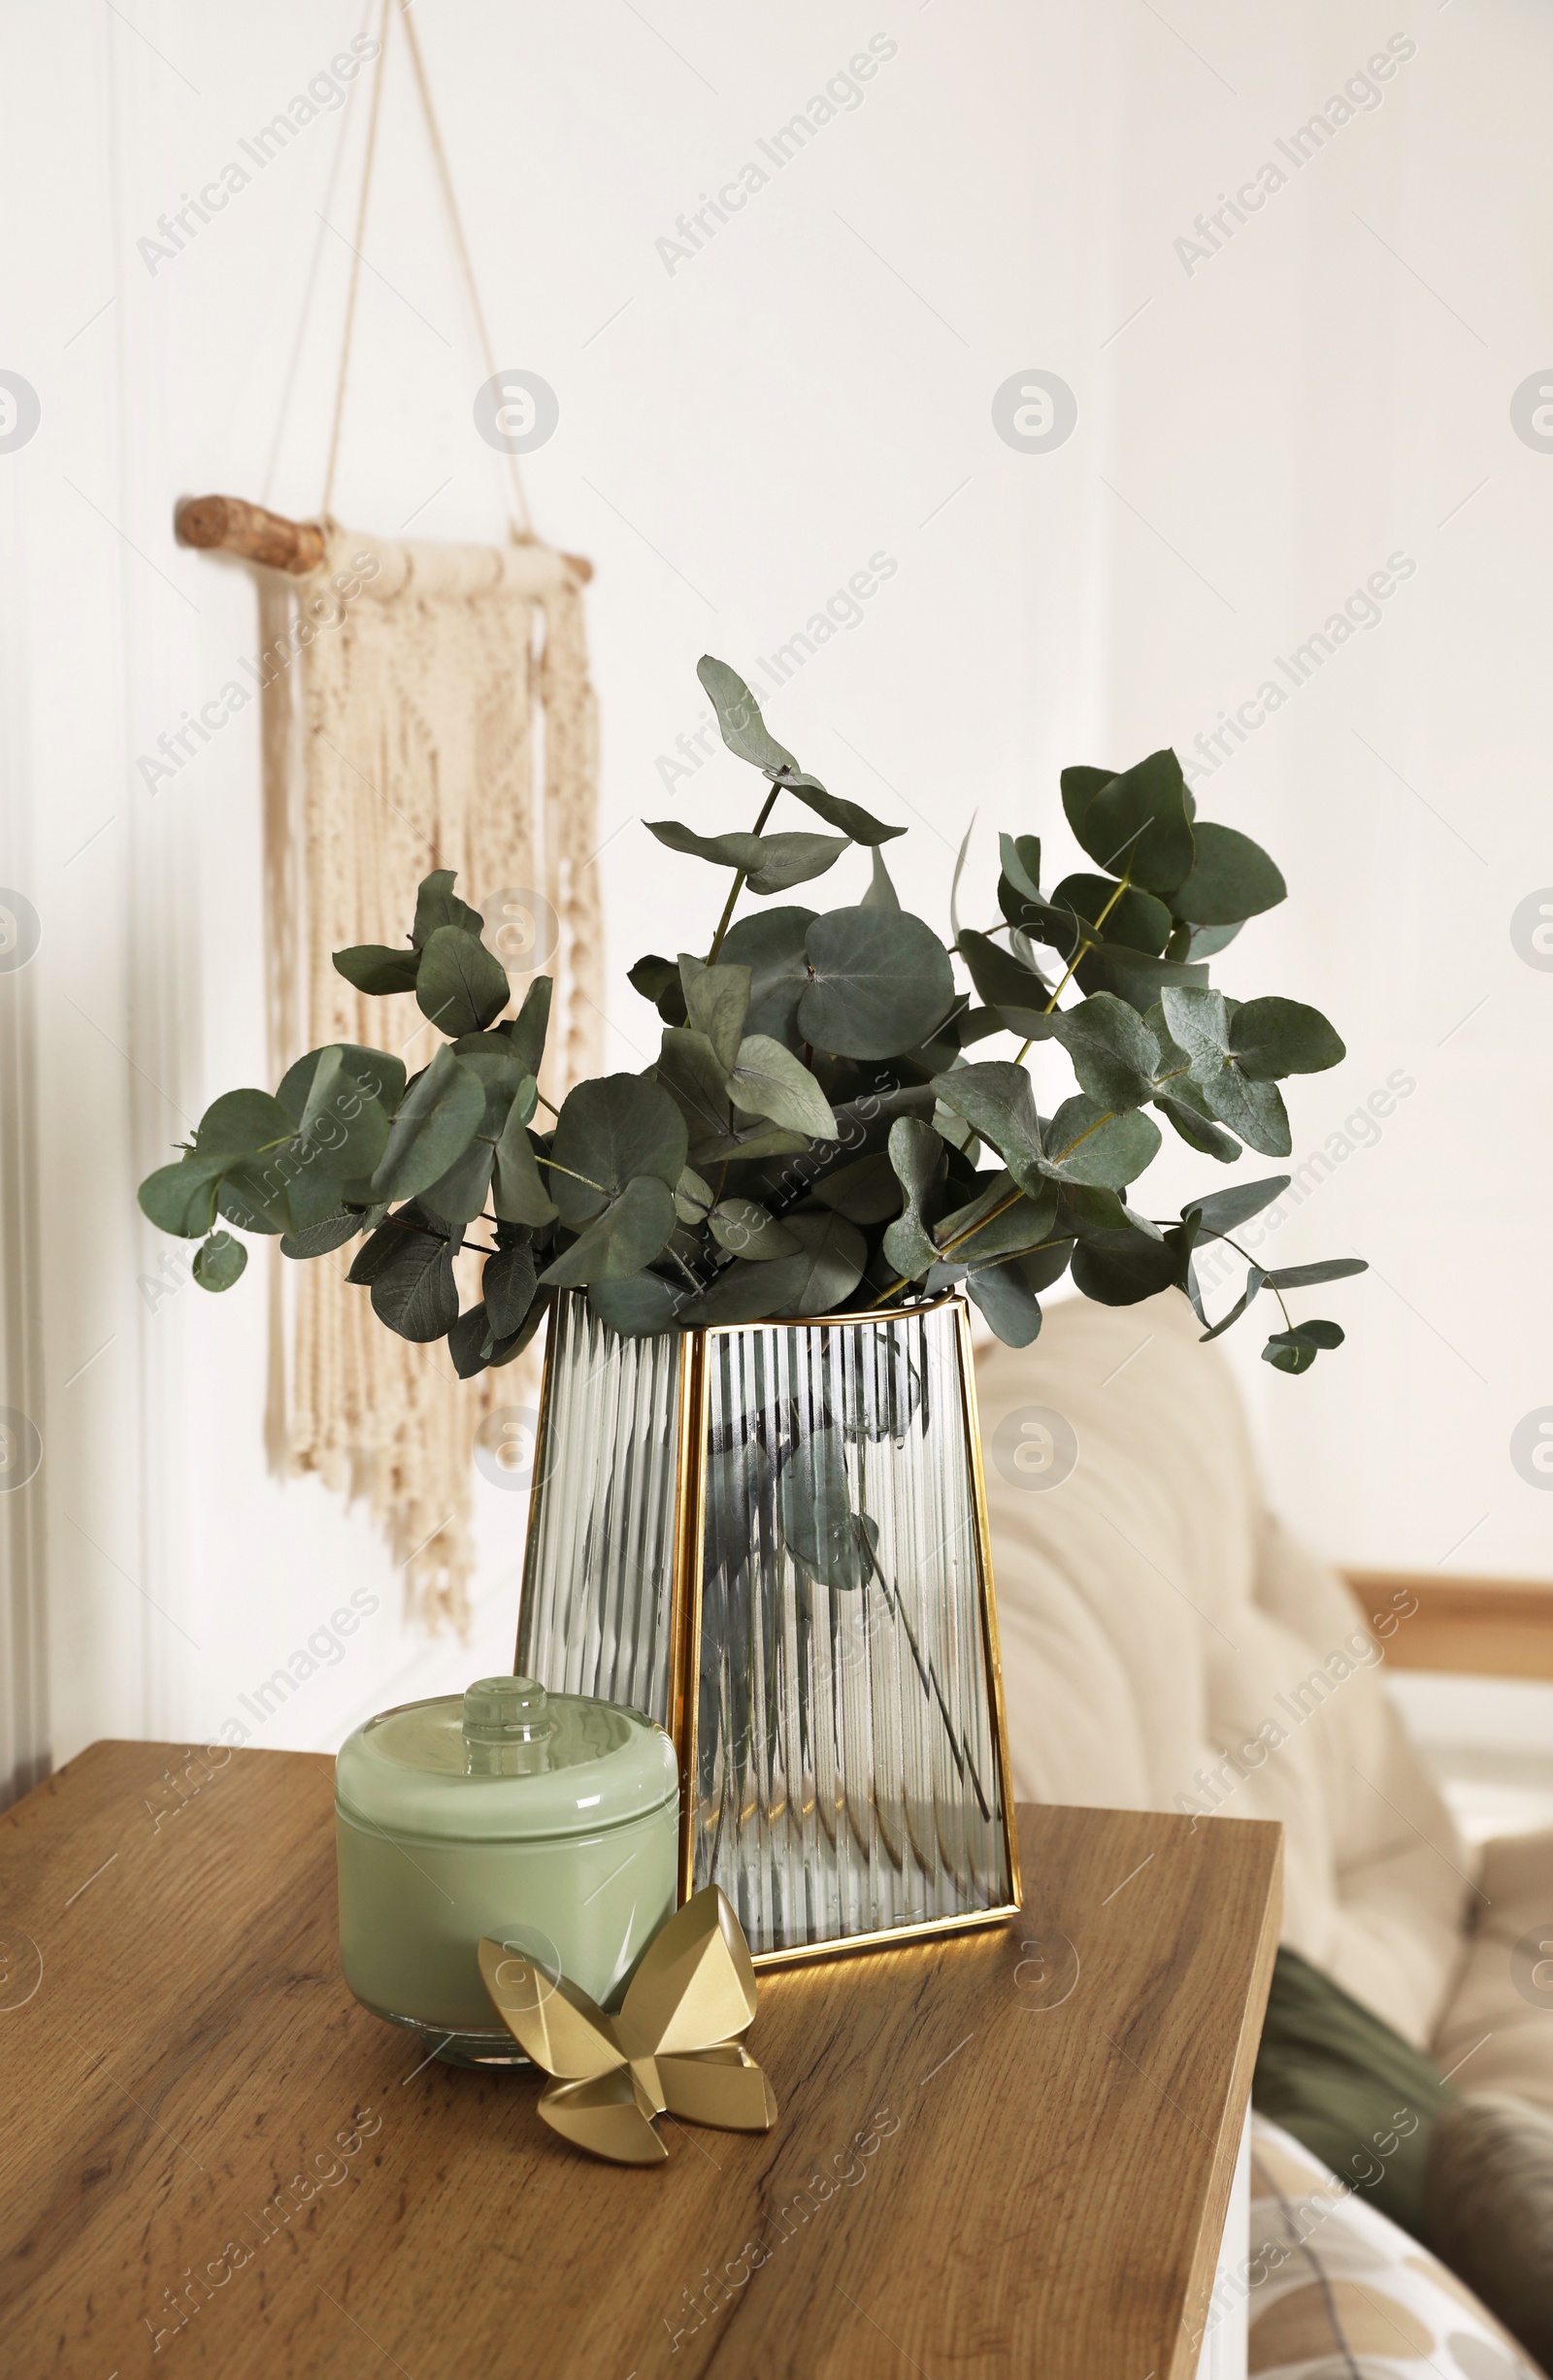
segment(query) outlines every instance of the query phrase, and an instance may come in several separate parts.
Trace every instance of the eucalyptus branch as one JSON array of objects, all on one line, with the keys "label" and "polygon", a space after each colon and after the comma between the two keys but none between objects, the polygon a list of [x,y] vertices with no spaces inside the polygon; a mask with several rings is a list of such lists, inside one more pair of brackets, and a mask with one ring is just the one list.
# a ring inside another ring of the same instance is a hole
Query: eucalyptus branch
[{"label": "eucalyptus branch", "polygon": [[554,1160],[535,1152],[535,1163],[578,1180],[607,1198],[611,1195],[606,1186],[554,1161]]},{"label": "eucalyptus branch", "polygon": [[[1228,1235],[1214,1230],[1210,1227],[1203,1227],[1206,1237],[1219,1240],[1230,1245],[1242,1257],[1249,1267],[1255,1264],[1249,1253]],[[1278,1303],[1286,1328],[1292,1330],[1294,1326],[1281,1291],[1275,1283],[1269,1282]]]},{"label": "eucalyptus branch", "polygon": [[[729,926],[738,898],[746,880],[746,871],[739,870],[736,875],[714,935],[706,964],[710,967],[714,964]],[[774,782],[751,832],[758,836],[765,825],[780,790],[779,782]]]}]

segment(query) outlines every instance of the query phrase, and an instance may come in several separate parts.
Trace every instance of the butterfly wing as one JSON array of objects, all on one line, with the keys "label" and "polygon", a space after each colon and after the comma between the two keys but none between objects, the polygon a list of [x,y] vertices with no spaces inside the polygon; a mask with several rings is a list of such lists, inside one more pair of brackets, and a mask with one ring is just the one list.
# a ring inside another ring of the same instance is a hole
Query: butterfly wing
[{"label": "butterfly wing", "polygon": [[755,1980],[747,1945],[729,1902],[716,1885],[696,1893],[659,1932],[643,1960],[625,1999],[621,2016],[660,2056],[703,2049],[743,2033],[757,2010]]},{"label": "butterfly wing", "polygon": [[700,2125],[756,2132],[770,2129],[776,2122],[776,2105],[767,2076],[740,2043],[730,2043],[684,2055],[659,2055],[654,2066],[670,2114]]},{"label": "butterfly wing", "polygon": [[595,2155],[615,2162],[640,2165],[663,2163],[669,2154],[641,2104],[641,2097],[627,2068],[617,2069],[589,2079],[549,2085],[539,2100],[539,2113],[563,2137]]},{"label": "butterfly wing", "polygon": [[[478,1956],[482,1981],[505,2024],[531,2059],[548,2073],[567,2082],[584,2082],[621,2068],[625,2063],[609,2019],[586,1994],[564,1977],[552,1978],[523,1955],[488,1938],[480,1940]],[[631,2096],[629,2076],[625,2091]]]}]

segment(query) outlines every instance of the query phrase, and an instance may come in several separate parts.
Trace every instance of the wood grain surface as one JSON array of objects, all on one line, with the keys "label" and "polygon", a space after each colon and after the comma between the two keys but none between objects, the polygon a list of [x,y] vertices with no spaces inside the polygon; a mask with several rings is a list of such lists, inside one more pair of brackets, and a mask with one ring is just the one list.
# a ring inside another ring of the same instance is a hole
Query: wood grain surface
[{"label": "wood grain surface", "polygon": [[1385,1641],[1384,1659],[1399,1668],[1508,1677],[1553,1678],[1553,1582],[1351,1569],[1343,1573],[1369,1614],[1396,1610],[1405,1615]]},{"label": "wood grain surface", "polygon": [[1278,1929],[1281,1830],[1263,1823],[1043,1807],[1019,1810],[1027,1907],[1008,1929],[763,1974],[750,2047],[774,2080],[780,2120],[767,2136],[669,2127],[667,2165],[624,2170],[582,2159],[536,2117],[537,2077],[419,2066],[419,2042],[356,2006],[337,1966],[331,1761],[298,1753],[239,1751],[220,1767],[173,1745],[97,1744],[0,1818],[0,2095],[6,2149],[0,2230],[0,2368],[29,2380],[341,2374],[655,2380],[669,2374],[864,2380],[1028,2373],[1051,2380],[1180,2380],[1194,2371]]}]

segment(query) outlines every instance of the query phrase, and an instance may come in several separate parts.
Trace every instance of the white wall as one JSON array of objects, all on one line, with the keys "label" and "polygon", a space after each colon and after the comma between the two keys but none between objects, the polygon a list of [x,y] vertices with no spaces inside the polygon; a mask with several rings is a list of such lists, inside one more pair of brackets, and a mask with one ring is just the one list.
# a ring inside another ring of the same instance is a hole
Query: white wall
[{"label": "white wall", "polygon": [[[1510,393],[1548,360],[1552,234],[1542,195],[1553,30],[1533,0],[1069,10],[1013,0],[750,8],[423,1],[416,10],[502,363],[539,370],[560,394],[560,429],[526,468],[540,531],[598,564],[589,612],[604,720],[611,1061],[644,1064],[653,1039],[622,969],[643,948],[704,944],[713,894],[635,822],[673,811],[704,829],[751,815],[749,776],[721,755],[667,793],[657,763],[703,715],[693,662],[708,647],[752,669],[881,552],[895,572],[771,706],[777,732],[836,786],[913,829],[891,854],[908,900],[942,923],[954,844],[980,810],[968,917],[989,901],[997,826],[1058,834],[1057,768],[1194,742],[1399,550],[1416,567],[1353,640],[1197,789],[1206,810],[1258,834],[1286,867],[1292,901],[1225,962],[1226,984],[1315,999],[1349,1040],[1343,1071],[1292,1086],[1296,1150],[1313,1151],[1394,1075],[1413,1086],[1278,1231],[1281,1261],[1361,1248],[1376,1271],[1315,1303],[1350,1327],[1350,1346],[1290,1382],[1240,1351],[1278,1501],[1342,1557],[1512,1572],[1546,1570],[1550,1509],[1509,1466],[1511,1427],[1553,1396],[1546,1334],[1549,976],[1511,949],[1510,913],[1553,875],[1536,665],[1548,648],[1551,457],[1513,434]],[[137,248],[357,32],[357,2],[8,10],[3,193],[14,224],[4,364],[39,389],[43,425],[0,469],[6,537],[4,880],[28,893],[44,925],[29,975],[43,1104],[36,1151],[45,1465],[26,1494],[47,1518],[55,1756],[102,1733],[207,1733],[354,1588],[380,1609],[259,1739],[327,1745],[366,1710],[510,1660],[521,1500],[485,1487],[475,1642],[423,1647],[365,1515],[264,1471],[265,1264],[227,1299],[140,1292],[165,1247],[135,1213],[132,1186],[218,1088],[264,1074],[257,753],[250,711],[153,796],[134,764],[256,644],[248,575],[172,545],[174,498],[214,487],[311,513],[320,494],[347,248],[319,225],[341,117],[324,114],[154,274]],[[391,67],[336,511],[374,528],[446,538],[500,533],[499,479],[470,417],[479,380],[400,48]],[[1173,245],[1394,35],[1416,54],[1224,248],[1187,273]],[[992,428],[993,391],[1030,366],[1057,372],[1077,392],[1078,428],[1051,453],[1014,452]],[[757,148],[877,35],[879,70],[780,172]],[[750,159],[772,178],[701,251],[668,269],[656,244]],[[314,241],[317,294],[278,468],[265,475]],[[358,95],[329,221],[349,234],[365,110]],[[1182,1153],[1165,1183],[1173,1205],[1209,1170]],[[823,889],[861,889],[855,854]]]}]

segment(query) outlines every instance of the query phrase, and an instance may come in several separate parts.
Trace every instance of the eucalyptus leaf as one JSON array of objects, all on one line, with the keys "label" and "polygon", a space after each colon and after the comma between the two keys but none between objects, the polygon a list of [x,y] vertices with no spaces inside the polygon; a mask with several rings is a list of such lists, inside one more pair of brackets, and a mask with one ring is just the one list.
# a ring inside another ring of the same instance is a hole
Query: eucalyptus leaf
[{"label": "eucalyptus leaf", "polygon": [[1057,1218],[1060,1192],[1055,1182],[1044,1179],[1035,1197],[1019,1190],[1007,1171],[994,1176],[977,1198],[942,1218],[934,1229],[938,1253],[969,1267],[1035,1249],[1053,1233]]},{"label": "eucalyptus leaf", "polygon": [[739,757],[763,770],[798,773],[798,762],[768,733],[756,699],[743,679],[728,665],[710,655],[703,655],[697,666],[697,675],[715,711],[725,745]]},{"label": "eucalyptus leaf", "polygon": [[348,947],[333,953],[333,969],[361,993],[373,996],[387,996],[415,990],[420,956],[417,949],[368,944]]},{"label": "eucalyptus leaf", "polygon": [[859,1516],[852,1509],[842,1435],[828,1426],[799,1440],[783,1467],[777,1489],[778,1519],[787,1552],[821,1583],[837,1591],[855,1592],[865,1584],[873,1569],[872,1552]]},{"label": "eucalyptus leaf", "polygon": [[687,1165],[683,1170],[675,1190],[676,1215],[681,1224],[697,1227],[705,1223],[715,1201],[713,1192],[702,1175]]},{"label": "eucalyptus leaf", "polygon": [[743,1197],[727,1197],[714,1204],[709,1219],[713,1240],[728,1253],[761,1264],[801,1253],[801,1240],[758,1203]]},{"label": "eucalyptus leaf", "polygon": [[456,879],[455,871],[438,870],[428,875],[419,884],[411,939],[416,950],[422,949],[436,930],[445,927],[453,927],[479,938],[484,927],[483,915],[457,897],[453,889]]},{"label": "eucalyptus leaf", "polygon": [[468,1146],[484,1117],[485,1089],[473,1070],[445,1045],[427,1069],[409,1086],[391,1124],[384,1152],[372,1177],[372,1196],[396,1200],[411,1197],[440,1178]]},{"label": "eucalyptus leaf", "polygon": [[1241,1073],[1253,1082],[1272,1082],[1292,1074],[1324,1071],[1339,1063],[1346,1054],[1343,1042],[1321,1012],[1303,1004],[1270,996],[1238,1006],[1230,1021],[1229,1047]]},{"label": "eucalyptus leaf", "polygon": [[482,1297],[494,1337],[509,1337],[519,1328],[534,1299],[537,1274],[532,1246],[526,1242],[506,1249],[486,1259],[481,1278]]},{"label": "eucalyptus leaf", "polygon": [[376,1098],[364,1095],[359,1073],[342,1046],[321,1050],[312,1076],[296,1135],[306,1161],[314,1163],[334,1182],[371,1176],[385,1151],[390,1130],[388,1117]]},{"label": "eucalyptus leaf", "polygon": [[868,1247],[860,1232],[841,1214],[799,1211],[783,1217],[785,1227],[800,1240],[803,1254],[780,1262],[800,1269],[791,1292],[768,1310],[777,1318],[792,1318],[832,1312],[848,1299],[862,1277]]},{"label": "eucalyptus leaf", "polygon": [[[639,1177],[655,1176],[670,1194],[663,1203],[673,1225],[673,1191],[686,1161],[688,1146],[685,1121],[668,1091],[643,1076],[618,1074],[581,1083],[570,1092],[561,1108],[551,1142],[550,1191],[563,1221],[575,1230],[588,1223]],[[645,1214],[644,1194],[639,1194],[638,1207]]]},{"label": "eucalyptus leaf", "polygon": [[215,1231],[199,1248],[193,1260],[192,1276],[197,1284],[210,1292],[221,1292],[235,1284],[242,1274],[248,1262],[248,1252],[243,1243],[224,1231]]},{"label": "eucalyptus leaf", "polygon": [[404,1061],[379,1049],[347,1043],[338,1043],[309,1052],[290,1067],[279,1086],[277,1097],[296,1125],[302,1124],[318,1067],[335,1050],[342,1069],[365,1099],[375,1101],[390,1119],[403,1097],[407,1076]]},{"label": "eucalyptus leaf", "polygon": [[1038,1297],[1025,1276],[1017,1256],[986,1265],[966,1273],[965,1289],[1000,1340],[1016,1348],[1031,1345],[1041,1331],[1042,1315]]},{"label": "eucalyptus leaf", "polygon": [[931,1228],[942,1209],[946,1166],[946,1145],[928,1122],[904,1116],[892,1123],[887,1151],[905,1197],[905,1212],[884,1233],[883,1248],[886,1259],[907,1280],[920,1277],[939,1258]]},{"label": "eucalyptus leaf", "polygon": [[523,1075],[538,1078],[545,1051],[553,989],[552,977],[541,975],[531,980],[516,1016],[502,1026]]},{"label": "eucalyptus leaf", "polygon": [[943,1017],[955,998],[951,967],[942,942],[923,921],[909,912],[850,907],[817,917],[805,938],[810,978],[797,1004],[797,1024],[807,1043],[843,1057],[879,1059],[891,1057],[924,1041]]},{"label": "eucalyptus leaf", "polygon": [[[1194,861],[1194,840],[1181,767],[1173,750],[1159,750],[1089,794],[1076,820],[1069,812],[1078,843],[1110,875],[1121,876],[1154,893],[1171,894],[1190,876]],[[1067,803],[1069,774],[1064,772],[1064,798]]]},{"label": "eucalyptus leaf", "polygon": [[876,845],[872,852],[871,883],[861,902],[862,907],[899,910],[901,906],[898,895],[879,848]]},{"label": "eucalyptus leaf", "polygon": [[758,895],[770,896],[814,878],[827,872],[850,845],[848,839],[798,832],[771,834],[762,837],[760,861],[747,872],[748,890]]},{"label": "eucalyptus leaf", "polygon": [[1286,898],[1287,886],[1279,870],[1262,847],[1239,831],[1219,823],[1194,823],[1195,860],[1189,876],[1170,895],[1173,913],[1200,927],[1232,927],[1277,905]]},{"label": "eucalyptus leaf", "polygon": [[842,830],[848,841],[875,847],[905,833],[907,829],[882,823],[861,807],[830,793],[817,778],[805,771],[792,776],[783,775],[778,781],[782,790],[791,793],[828,823]]},{"label": "eucalyptus leaf", "polygon": [[698,857],[712,864],[746,873],[760,867],[766,855],[766,843],[752,832],[736,831],[710,837],[700,836],[677,820],[644,821],[651,835],[668,848],[681,855]]},{"label": "eucalyptus leaf", "polygon": [[195,1133],[195,1150],[201,1157],[233,1158],[286,1144],[296,1129],[291,1115],[279,1100],[257,1089],[239,1089],[221,1096],[207,1108]]},{"label": "eucalyptus leaf", "polygon": [[342,1205],[305,1230],[289,1232],[281,1238],[281,1253],[287,1258],[303,1260],[329,1253],[346,1243],[363,1229],[361,1212]]},{"label": "eucalyptus leaf", "polygon": [[495,1149],[492,1178],[492,1202],[494,1213],[503,1221],[541,1229],[555,1219],[559,1209],[546,1192],[536,1162],[533,1141],[523,1120],[519,1104],[515,1100]]},{"label": "eucalyptus leaf", "polygon": [[697,1166],[711,1163],[727,1153],[736,1139],[733,1110],[728,1092],[728,1074],[707,1036],[688,1027],[665,1027],[655,1073],[658,1085],[675,1101],[687,1129],[687,1151]]},{"label": "eucalyptus leaf", "polygon": [[750,1000],[750,969],[734,963],[708,967],[688,954],[680,953],[679,971],[689,1027],[707,1037],[721,1067],[730,1074],[736,1065]]},{"label": "eucalyptus leaf", "polygon": [[812,1197],[822,1205],[861,1226],[876,1225],[893,1218],[902,1208],[901,1186],[887,1152],[879,1150],[825,1174],[813,1184]]},{"label": "eucalyptus leaf", "polygon": [[1342,1278],[1352,1277],[1369,1270],[1368,1261],[1352,1258],[1326,1260],[1275,1270],[1266,1274],[1268,1284],[1278,1291],[1320,1285]]},{"label": "eucalyptus leaf", "polygon": [[458,1317],[458,1295],[453,1273],[453,1251],[450,1241],[439,1235],[406,1229],[371,1282],[371,1303],[379,1318],[404,1339],[422,1344],[445,1336]]},{"label": "eucalyptus leaf", "polygon": [[590,1307],[607,1326],[627,1338],[659,1335],[675,1328],[677,1311],[684,1302],[684,1289],[647,1271],[619,1281],[601,1281],[590,1284],[587,1293]]},{"label": "eucalyptus leaf", "polygon": [[1189,1064],[1191,1081],[1202,1094],[1211,1114],[1261,1154],[1287,1156],[1292,1147],[1286,1112],[1274,1083],[1248,1077],[1232,1051],[1230,1019],[1223,994],[1211,989],[1184,989],[1168,986],[1161,992],[1161,1007],[1168,1030]]},{"label": "eucalyptus leaf", "polygon": [[1048,1155],[1045,1168],[1054,1178],[1117,1190],[1136,1179],[1155,1158],[1162,1142],[1159,1130],[1141,1110],[1111,1111],[1086,1094],[1064,1102],[1044,1131]]},{"label": "eucalyptus leaf", "polygon": [[218,1156],[187,1155],[180,1162],[157,1169],[141,1183],[138,1195],[141,1209],[158,1229],[182,1239],[203,1239],[212,1227],[216,1207],[217,1185],[226,1160]]},{"label": "eucalyptus leaf", "polygon": [[1203,1344],[1215,1339],[1231,1328],[1256,1298],[1268,1277],[1263,1269],[1252,1264],[1248,1269],[1244,1290],[1231,1309],[1216,1323],[1202,1334]]},{"label": "eucalyptus leaf", "polygon": [[1187,989],[1207,988],[1207,966],[1160,958],[1107,942],[1092,949],[1077,963],[1076,977],[1085,993],[1111,991],[1145,1014],[1167,986]]},{"label": "eucalyptus leaf", "polygon": [[1220,1125],[1195,1109],[1185,1099],[1171,1095],[1157,1095],[1154,1103],[1171,1123],[1179,1137],[1200,1153],[1211,1156],[1223,1163],[1235,1163],[1241,1153],[1240,1144]]},{"label": "eucalyptus leaf", "polygon": [[1191,1201],[1181,1210],[1183,1222],[1189,1221],[1194,1213],[1200,1217],[1202,1227],[1211,1233],[1227,1234],[1265,1209],[1289,1187],[1290,1176],[1280,1174],[1251,1182],[1243,1182]]},{"label": "eucalyptus leaf", "polygon": [[1076,920],[1085,937],[1155,957],[1164,952],[1172,928],[1171,909],[1150,893],[1129,884],[1121,888],[1111,878],[1079,873],[1064,878],[1050,898],[1050,906]]},{"label": "eucalyptus leaf", "polygon": [[446,1173],[417,1193],[421,1203],[431,1215],[460,1230],[482,1213],[494,1175],[495,1143],[477,1136]]},{"label": "eucalyptus leaf", "polygon": [[718,1327],[769,1319],[780,1310],[783,1302],[801,1290],[811,1276],[808,1251],[763,1264],[742,1259],[734,1260],[699,1297],[686,1298],[681,1294],[675,1307],[675,1322],[682,1329]]},{"label": "eucalyptus leaf", "polygon": [[422,948],[416,983],[416,1002],[423,1014],[450,1039],[485,1030],[500,1014],[511,997],[506,970],[476,934],[454,924],[435,927]]},{"label": "eucalyptus leaf", "polygon": [[736,1066],[728,1080],[728,1094],[734,1106],[744,1112],[763,1116],[783,1129],[822,1140],[835,1140],[838,1128],[835,1115],[812,1073],[779,1042],[769,1036],[750,1035],[741,1042]]},{"label": "eucalyptus leaf", "polygon": [[1046,1021],[1043,1013],[1049,1002],[1049,986],[1039,973],[1026,968],[1017,958],[978,932],[967,929],[959,936],[959,948],[979,997],[998,1011],[1008,1030],[1023,1033],[1039,1031]]},{"label": "eucalyptus leaf", "polygon": [[805,939],[817,914],[809,909],[788,907],[751,915],[735,923],[726,935],[718,955],[719,963],[746,965],[750,971],[750,1004],[744,1031],[769,1035],[796,1051],[805,1038],[797,1030],[796,1012],[799,997],[810,979]]},{"label": "eucalyptus leaf", "polygon": [[447,1347],[455,1372],[461,1380],[478,1375],[487,1368],[488,1359],[484,1350],[490,1336],[490,1325],[485,1304],[480,1302],[460,1315],[447,1333]]},{"label": "eucalyptus leaf", "polygon": [[1040,888],[1041,863],[1041,843],[1038,838],[1027,836],[1014,837],[1004,833],[998,837],[1003,875],[1017,893],[1029,902],[1040,903],[1042,898]]},{"label": "eucalyptus leaf", "polygon": [[942,1105],[964,1118],[980,1138],[998,1150],[1017,1186],[1035,1196],[1041,1196],[1045,1161],[1030,1077],[1022,1067],[1004,1061],[986,1061],[954,1069],[934,1077],[931,1087]]},{"label": "eucalyptus leaf", "polygon": [[217,1193],[217,1208],[222,1216],[242,1229],[269,1236],[281,1236],[308,1220],[318,1220],[328,1209],[327,1203],[314,1202],[311,1214],[295,1215],[288,1193],[291,1182],[302,1171],[289,1152],[292,1144],[230,1162],[223,1173]]},{"label": "eucalyptus leaf", "polygon": [[553,1258],[540,1277],[543,1284],[559,1288],[625,1278],[641,1270],[660,1254],[676,1228],[673,1192],[658,1173],[640,1173],[627,1180],[606,1207],[589,1221],[573,1242]]},{"label": "eucalyptus leaf", "polygon": [[1177,1252],[1157,1239],[1136,1233],[1126,1245],[1103,1248],[1081,1242],[1073,1249],[1072,1272],[1074,1286],[1091,1299],[1112,1306],[1137,1304],[1174,1284],[1180,1275]]},{"label": "eucalyptus leaf", "polygon": [[1103,991],[1055,1015],[1056,1036],[1069,1055],[1081,1089],[1109,1109],[1139,1107],[1154,1095],[1161,1059],[1158,1043],[1132,1005]]}]

